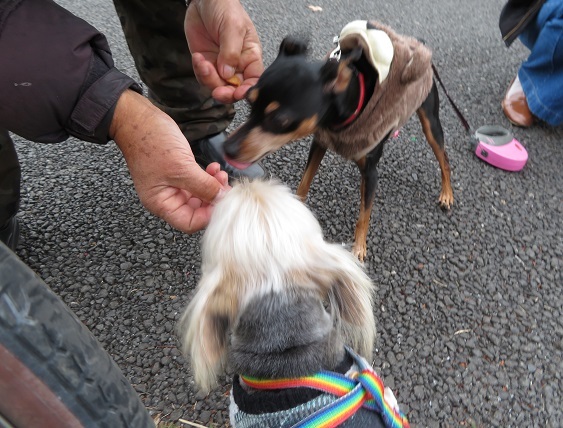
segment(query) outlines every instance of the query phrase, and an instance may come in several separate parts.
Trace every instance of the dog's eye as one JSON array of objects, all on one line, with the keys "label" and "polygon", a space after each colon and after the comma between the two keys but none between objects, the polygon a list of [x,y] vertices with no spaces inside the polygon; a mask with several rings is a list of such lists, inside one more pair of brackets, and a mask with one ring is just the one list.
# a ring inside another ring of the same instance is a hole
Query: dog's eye
[{"label": "dog's eye", "polygon": [[268,124],[275,129],[280,130],[291,130],[295,128],[295,124],[288,115],[282,114],[278,114],[275,112],[266,116],[266,121],[270,123]]},{"label": "dog's eye", "polygon": [[290,126],[290,122],[289,118],[280,118],[279,120],[279,124],[281,128],[288,128]]}]

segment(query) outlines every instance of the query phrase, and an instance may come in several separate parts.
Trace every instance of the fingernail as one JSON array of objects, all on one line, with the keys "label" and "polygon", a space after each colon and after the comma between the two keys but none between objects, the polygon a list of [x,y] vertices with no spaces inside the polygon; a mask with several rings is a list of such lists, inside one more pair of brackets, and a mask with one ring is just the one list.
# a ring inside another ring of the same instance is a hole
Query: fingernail
[{"label": "fingernail", "polygon": [[226,66],[223,66],[223,76],[221,76],[225,79],[228,79],[235,75],[235,69],[232,67],[228,65],[224,65]]},{"label": "fingernail", "polygon": [[212,202],[212,204],[215,204],[219,202],[226,194],[227,193],[226,190],[221,188],[217,194]]}]

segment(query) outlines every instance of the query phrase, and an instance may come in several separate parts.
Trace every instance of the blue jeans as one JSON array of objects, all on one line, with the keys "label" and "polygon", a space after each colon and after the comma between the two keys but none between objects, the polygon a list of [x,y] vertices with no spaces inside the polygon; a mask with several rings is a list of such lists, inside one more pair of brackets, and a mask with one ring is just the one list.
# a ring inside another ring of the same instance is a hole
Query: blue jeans
[{"label": "blue jeans", "polygon": [[553,126],[563,124],[563,0],[547,0],[538,14],[535,21],[530,23],[519,37],[521,42],[530,49],[531,53],[526,61],[522,63],[518,73],[530,110],[535,116]]}]

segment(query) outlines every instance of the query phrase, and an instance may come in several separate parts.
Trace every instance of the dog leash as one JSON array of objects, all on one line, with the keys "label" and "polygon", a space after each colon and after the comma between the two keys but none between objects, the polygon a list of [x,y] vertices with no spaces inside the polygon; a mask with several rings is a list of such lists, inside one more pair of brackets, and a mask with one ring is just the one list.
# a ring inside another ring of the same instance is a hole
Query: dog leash
[{"label": "dog leash", "polygon": [[353,415],[362,407],[381,414],[386,427],[399,428],[406,428],[410,427],[408,420],[400,411],[396,410],[385,400],[383,381],[367,363],[350,349],[346,348],[348,352],[354,359],[360,370],[354,377],[350,378],[338,373],[327,371],[322,371],[310,376],[285,379],[261,379],[244,376],[239,376],[250,387],[257,389],[270,390],[305,387],[319,390],[338,397],[338,399],[296,424],[291,428],[332,428],[337,427]]},{"label": "dog leash", "polygon": [[501,126],[495,125],[489,125],[481,126],[475,132],[471,127],[448,93],[437,71],[436,67],[432,63],[432,69],[435,77],[441,86],[450,103],[465,129],[469,135],[469,145],[471,150],[480,159],[496,167],[510,171],[519,171],[524,167],[528,159],[528,155],[526,149],[513,136],[509,131]]},{"label": "dog leash", "polygon": [[442,88],[451,105],[466,131],[471,135],[474,134],[471,127],[447,91],[445,86],[440,77],[436,68],[434,64],[431,64],[434,75]]}]

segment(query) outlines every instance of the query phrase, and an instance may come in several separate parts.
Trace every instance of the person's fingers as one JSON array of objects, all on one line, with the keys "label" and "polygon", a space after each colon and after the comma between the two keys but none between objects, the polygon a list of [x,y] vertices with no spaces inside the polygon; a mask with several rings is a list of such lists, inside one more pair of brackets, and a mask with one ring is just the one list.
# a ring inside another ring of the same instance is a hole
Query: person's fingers
[{"label": "person's fingers", "polygon": [[220,169],[220,164],[217,162],[213,162],[206,167],[206,172],[216,178],[226,191],[226,187],[230,187],[228,183],[228,174],[224,171]]},{"label": "person's fingers", "polygon": [[239,101],[245,98],[245,96],[249,89],[254,86],[257,82],[251,83],[245,83],[250,81],[247,81],[249,80],[246,81],[237,88],[236,87],[232,93],[232,97],[235,101]]},{"label": "person's fingers", "polygon": [[196,52],[192,53],[192,64],[194,72],[196,78],[200,84],[209,88],[214,88],[224,86],[225,82],[219,75],[213,64],[205,58],[203,54]]},{"label": "person's fingers", "polygon": [[194,211],[191,217],[190,225],[190,229],[193,231],[201,230],[205,228],[209,222],[214,207],[211,205],[206,205],[208,206],[203,206],[199,208]]},{"label": "person's fingers", "polygon": [[243,73],[244,79],[243,83],[248,84],[255,84],[263,72],[264,71],[264,67],[263,63],[259,54],[257,54],[256,59],[248,63],[245,67]]},{"label": "person's fingers", "polygon": [[191,198],[188,199],[187,204],[187,205],[195,211],[197,209],[203,206],[204,206],[204,204],[200,199],[191,197]]},{"label": "person's fingers", "polygon": [[209,164],[208,164],[205,170],[210,175],[215,176],[220,170],[220,164],[217,162],[213,162]]},{"label": "person's fingers", "polygon": [[[246,91],[253,85],[245,85],[243,90],[238,87],[231,85],[220,77],[212,63],[206,60],[200,53],[194,55],[197,59],[193,61],[193,69],[197,79],[200,84],[211,89],[213,98],[225,104],[231,104],[244,98]],[[236,97],[233,95],[236,93]]]},{"label": "person's fingers", "polygon": [[190,206],[194,202],[190,202],[182,205],[177,209],[166,214],[163,219],[174,228],[186,233],[190,234],[205,228],[209,222],[213,208],[211,205],[203,205],[195,208]]},{"label": "person's fingers", "polygon": [[[213,176],[221,183],[221,184],[225,190],[229,190],[230,188],[228,181],[228,177],[229,179],[227,172],[223,171],[219,171],[218,173]],[[218,192],[221,193],[221,192],[222,191]]]},{"label": "person's fingers", "polygon": [[221,77],[225,80],[229,79],[234,76],[237,71],[242,71],[237,69],[240,65],[240,58],[243,47],[244,38],[244,34],[243,30],[237,26],[232,25],[230,26],[226,26],[220,34],[219,53],[217,59],[217,69]]},{"label": "person's fingers", "polygon": [[200,199],[204,202],[208,203],[214,200],[223,186],[215,177],[202,170],[194,161],[194,165],[188,169],[187,174],[180,178],[175,185],[179,188],[188,190],[195,197]]},{"label": "person's fingers", "polygon": [[217,100],[225,104],[231,104],[239,100],[234,97],[234,94],[237,88],[228,84],[227,86],[220,86],[213,89],[212,93],[212,97]]},{"label": "person's fingers", "polygon": [[258,45],[254,48],[249,50],[244,54],[242,59],[243,61],[242,65],[243,69],[243,80],[239,86],[234,90],[233,97],[236,101],[243,99],[249,89],[257,84],[259,78],[265,69],[261,57],[261,50]]}]

